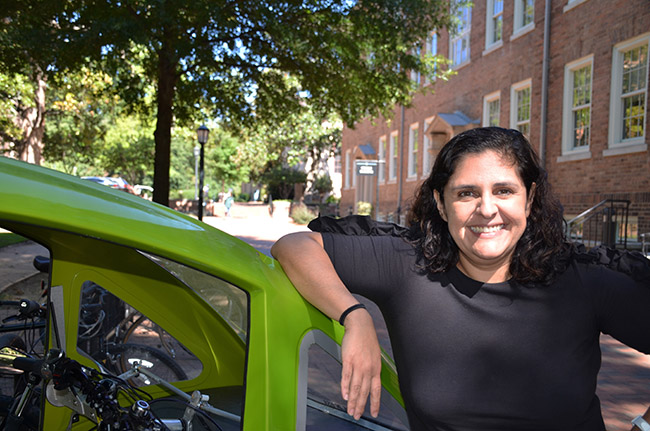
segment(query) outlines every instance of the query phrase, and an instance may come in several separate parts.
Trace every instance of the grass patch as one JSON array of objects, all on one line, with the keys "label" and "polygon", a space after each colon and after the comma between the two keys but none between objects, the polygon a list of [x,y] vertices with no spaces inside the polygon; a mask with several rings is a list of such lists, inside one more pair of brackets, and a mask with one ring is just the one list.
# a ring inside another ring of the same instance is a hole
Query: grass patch
[{"label": "grass patch", "polygon": [[19,235],[12,233],[0,233],[0,247],[4,247],[10,245],[26,241],[27,239]]}]

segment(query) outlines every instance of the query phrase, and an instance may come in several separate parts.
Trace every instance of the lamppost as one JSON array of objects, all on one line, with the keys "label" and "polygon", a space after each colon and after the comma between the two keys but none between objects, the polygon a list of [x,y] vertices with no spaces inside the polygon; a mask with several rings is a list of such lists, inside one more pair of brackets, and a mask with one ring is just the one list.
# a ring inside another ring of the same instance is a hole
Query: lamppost
[{"label": "lamppost", "polygon": [[199,188],[198,215],[198,219],[202,221],[203,213],[203,195],[204,173],[204,144],[208,142],[209,130],[205,125],[201,125],[197,130],[197,138],[200,145],[200,159],[199,182]]},{"label": "lamppost", "polygon": [[194,146],[195,167],[195,200],[198,200],[198,180],[199,182],[198,173],[198,167],[199,163],[200,149],[199,145]]}]

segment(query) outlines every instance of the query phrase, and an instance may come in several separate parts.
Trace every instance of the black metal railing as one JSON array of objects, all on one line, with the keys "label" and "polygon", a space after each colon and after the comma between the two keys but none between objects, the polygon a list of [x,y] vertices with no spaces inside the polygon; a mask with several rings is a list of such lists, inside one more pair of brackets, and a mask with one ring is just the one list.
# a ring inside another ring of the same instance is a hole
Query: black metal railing
[{"label": "black metal railing", "polygon": [[628,226],[628,217],[630,202],[629,200],[606,199],[567,222],[567,237],[572,240],[582,242],[588,247],[593,247],[602,244],[612,247],[618,247],[627,248]]}]

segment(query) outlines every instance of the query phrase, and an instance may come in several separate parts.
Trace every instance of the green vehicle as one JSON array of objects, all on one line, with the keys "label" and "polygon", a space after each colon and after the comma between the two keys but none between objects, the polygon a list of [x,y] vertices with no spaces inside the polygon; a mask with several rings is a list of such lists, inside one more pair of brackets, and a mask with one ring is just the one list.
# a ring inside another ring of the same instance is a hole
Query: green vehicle
[{"label": "green vehicle", "polygon": [[[37,242],[48,250],[48,272],[47,327],[42,352],[26,352],[52,359],[54,352],[80,364],[87,375],[91,369],[103,372],[103,376],[122,375],[121,381],[135,388],[158,418],[177,420],[187,414],[193,429],[251,430],[345,430],[349,429],[408,430],[393,362],[386,354],[381,375],[384,387],[380,418],[374,419],[367,415],[357,422],[347,415],[338,389],[340,346],[343,328],[301,299],[276,261],[256,250],[244,242],[188,216],[141,198],[55,171],[0,157],[0,228]],[[42,430],[107,429],[105,414],[88,402],[89,396],[70,389],[52,386],[58,376],[45,373],[36,410]],[[123,411],[135,412],[137,403],[135,398],[120,395],[117,399]]]}]

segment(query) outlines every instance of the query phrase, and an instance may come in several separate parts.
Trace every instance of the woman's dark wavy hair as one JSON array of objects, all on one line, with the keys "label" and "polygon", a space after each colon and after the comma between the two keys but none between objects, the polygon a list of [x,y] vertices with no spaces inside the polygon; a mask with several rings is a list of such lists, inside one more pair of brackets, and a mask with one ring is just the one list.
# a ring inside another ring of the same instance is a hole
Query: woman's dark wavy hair
[{"label": "woman's dark wavy hair", "polygon": [[509,270],[512,278],[521,283],[550,283],[558,273],[566,269],[569,244],[565,238],[562,204],[551,193],[546,171],[541,167],[539,160],[527,139],[519,131],[495,127],[469,129],[452,138],[441,150],[428,177],[417,192],[407,220],[410,227],[408,241],[415,245],[418,252],[418,265],[423,272],[434,273],[446,271],[456,265],[459,259],[459,250],[451,236],[446,222],[440,217],[434,197],[434,190],[444,199],[443,190],[462,158],[469,154],[477,154],[488,150],[495,151],[515,166],[529,194],[534,182],[535,186],[533,200],[525,231],[516,246]]}]

